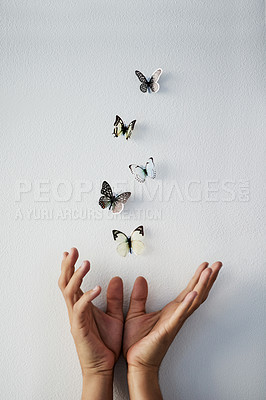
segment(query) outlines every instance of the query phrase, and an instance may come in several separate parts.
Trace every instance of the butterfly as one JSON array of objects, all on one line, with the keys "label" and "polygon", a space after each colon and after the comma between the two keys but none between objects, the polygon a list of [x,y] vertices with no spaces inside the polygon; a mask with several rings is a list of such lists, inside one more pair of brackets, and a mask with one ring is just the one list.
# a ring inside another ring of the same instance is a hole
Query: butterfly
[{"label": "butterfly", "polygon": [[123,233],[121,231],[115,230],[112,231],[114,240],[118,242],[117,251],[118,252],[120,256],[125,257],[128,253],[132,254],[133,251],[136,255],[137,255],[141,254],[144,250],[145,246],[143,242],[141,240],[144,235],[144,231],[143,226],[138,226],[132,233],[130,237],[128,237]]},{"label": "butterfly", "polygon": [[129,125],[128,126],[124,124],[123,120],[117,115],[114,123],[114,129],[113,134],[115,137],[119,137],[121,135],[125,135],[125,136],[127,140],[130,138],[136,122],[136,120],[131,121]]},{"label": "butterfly", "polygon": [[99,204],[103,209],[108,208],[114,213],[119,213],[123,211],[124,205],[127,201],[131,195],[131,192],[125,192],[118,195],[115,195],[112,190],[109,184],[105,181],[102,184],[101,194],[104,196],[101,196],[99,200]]},{"label": "butterfly", "polygon": [[147,176],[153,179],[156,177],[156,172],[154,162],[152,157],[150,157],[145,166],[141,166],[134,164],[129,165],[130,171],[131,169],[132,174],[134,174],[137,181],[141,183],[143,183],[145,180]]},{"label": "butterfly", "polygon": [[158,81],[162,73],[162,69],[160,68],[154,72],[149,80],[147,80],[147,79],[140,71],[136,70],[135,73],[140,81],[141,82],[140,89],[143,93],[146,93],[148,91],[146,90],[151,91],[155,93],[159,91],[160,85],[159,87]]}]

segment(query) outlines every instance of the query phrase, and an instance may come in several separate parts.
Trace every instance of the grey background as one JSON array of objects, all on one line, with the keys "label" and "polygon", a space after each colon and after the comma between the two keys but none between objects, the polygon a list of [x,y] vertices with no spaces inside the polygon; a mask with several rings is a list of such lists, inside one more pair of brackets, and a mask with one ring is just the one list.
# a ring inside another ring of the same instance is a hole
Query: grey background
[{"label": "grey background", "polygon": [[[160,380],[165,399],[200,400],[261,400],[265,398],[265,278],[265,83],[264,1],[157,1],[77,1],[1,0],[1,186],[1,225],[0,246],[1,268],[1,395],[3,399],[79,399],[81,388],[80,370],[69,328],[65,307],[57,286],[62,251],[76,245],[80,252],[79,265],[84,258],[91,259],[92,269],[84,283],[85,290],[100,284],[104,290],[95,303],[104,308],[107,283],[112,276],[121,275],[125,285],[125,311],[134,279],[141,274],[148,279],[150,291],[147,308],[152,311],[162,307],[181,291],[201,261],[222,260],[225,267],[208,301],[185,325],[168,352],[161,367]],[[97,204],[101,182],[105,179],[114,186],[133,190],[136,196],[127,203],[126,210],[133,213],[126,219],[113,220],[107,212],[97,218],[38,218],[38,211],[83,208],[100,211]],[[128,233],[140,224],[144,223],[146,250],[143,256],[122,259],[116,253],[110,230],[116,228]],[[150,156],[154,157],[158,173],[157,181],[146,181],[145,190],[152,191],[161,185],[163,196],[155,195],[152,201],[145,191],[143,198],[128,169],[129,163],[144,163]],[[142,95],[134,70],[139,69],[148,75],[159,67],[163,68],[160,93]],[[67,181],[74,187],[81,181],[91,181],[93,189],[79,201],[75,196],[60,202],[52,188]],[[130,142],[112,137],[112,124],[117,113],[127,122],[136,118],[137,123]],[[118,363],[115,376],[115,399],[128,399],[123,358]],[[18,200],[18,186],[22,181],[32,188]],[[135,215],[136,209],[159,213],[159,218]],[[177,182],[183,195],[167,195]],[[246,202],[241,196],[241,182],[248,186]],[[222,189],[224,182],[231,182],[232,196]],[[48,193],[39,195],[40,181]],[[208,193],[208,184],[218,192]],[[185,194],[190,182],[192,194]]]}]

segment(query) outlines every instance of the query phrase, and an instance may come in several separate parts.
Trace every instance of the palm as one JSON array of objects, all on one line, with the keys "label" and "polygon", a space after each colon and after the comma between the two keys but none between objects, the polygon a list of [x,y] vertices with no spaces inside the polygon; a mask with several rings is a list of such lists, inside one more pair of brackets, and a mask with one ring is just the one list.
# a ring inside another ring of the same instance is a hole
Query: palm
[{"label": "palm", "polygon": [[[124,352],[127,356],[128,363],[132,365],[136,364],[149,365],[154,362],[151,356],[156,350],[161,341],[169,334],[170,330],[169,321],[171,316],[176,308],[176,303],[171,302],[160,311],[154,312],[152,313],[134,316],[127,318],[125,325]],[[160,362],[160,358],[155,361]]]},{"label": "palm", "polygon": [[[90,302],[87,306],[85,312],[82,317],[77,318],[73,317],[72,326],[72,331],[80,359],[82,365],[84,369],[92,369],[94,365],[98,365],[99,369],[104,370],[108,370],[112,369],[120,354],[123,330],[122,297],[122,281],[118,278],[113,278],[110,282],[107,293],[107,311],[104,312]],[[84,295],[83,291],[79,289],[74,296],[74,302],[77,303]]]},{"label": "palm", "polygon": [[[98,308],[91,303],[89,306],[89,309],[81,329],[84,336],[88,341],[93,342],[96,349],[98,349],[111,357],[117,359],[120,353],[122,336],[123,328],[123,320],[122,316],[115,315],[113,316],[109,315]],[[83,294],[81,288],[77,294],[76,302],[80,299]]]},{"label": "palm", "polygon": [[91,323],[90,321],[88,325],[88,337],[92,337],[93,342],[95,342],[95,349],[99,350],[99,354],[103,355],[114,362],[118,359],[120,353],[122,337],[123,327],[123,319],[111,316],[103,312],[103,311],[92,305],[90,315]]},{"label": "palm", "polygon": [[147,281],[142,277],[137,278],[133,288],[131,298],[129,310],[126,319],[124,333],[124,340],[123,351],[129,365],[135,366],[158,367],[174,338],[186,319],[205,301],[212,286],[217,277],[222,264],[219,261],[207,269],[208,263],[204,263],[199,266],[186,288],[172,301],[165,306],[162,310],[147,314],[145,311],[145,305],[148,293]]}]

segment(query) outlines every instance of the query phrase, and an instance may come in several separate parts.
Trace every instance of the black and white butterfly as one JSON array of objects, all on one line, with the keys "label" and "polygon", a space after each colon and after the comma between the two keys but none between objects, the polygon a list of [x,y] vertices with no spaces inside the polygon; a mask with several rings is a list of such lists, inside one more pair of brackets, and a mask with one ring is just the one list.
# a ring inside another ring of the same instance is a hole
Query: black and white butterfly
[{"label": "black and white butterfly", "polygon": [[129,125],[128,126],[124,124],[123,120],[117,115],[114,123],[114,129],[113,134],[115,137],[119,137],[121,135],[125,135],[125,138],[128,140],[130,138],[136,122],[136,120],[131,121]]},{"label": "black and white butterfly", "polygon": [[125,192],[118,195],[115,195],[112,190],[110,185],[105,181],[102,184],[101,194],[104,196],[101,196],[99,200],[99,204],[103,209],[108,208],[114,213],[118,214],[119,213],[123,211],[124,205],[127,201],[131,195],[131,192]]},{"label": "black and white butterfly", "polygon": [[135,177],[138,182],[143,183],[145,180],[147,176],[153,179],[157,176],[156,175],[155,165],[152,157],[150,157],[145,166],[146,167],[135,164],[128,165],[132,173]]},{"label": "black and white butterfly", "polygon": [[136,70],[135,73],[140,81],[141,82],[140,89],[143,93],[146,93],[148,89],[149,93],[151,91],[155,93],[158,92],[160,87],[158,81],[162,73],[162,69],[160,68],[154,72],[149,80],[143,75],[140,71]]},{"label": "black and white butterfly", "polygon": [[143,226],[138,226],[132,233],[130,237],[129,237],[120,231],[116,230],[112,230],[114,240],[118,243],[117,250],[120,256],[125,257],[128,253],[132,254],[132,252],[136,254],[137,255],[141,254],[144,250],[145,246],[141,239],[144,235],[144,231]]}]

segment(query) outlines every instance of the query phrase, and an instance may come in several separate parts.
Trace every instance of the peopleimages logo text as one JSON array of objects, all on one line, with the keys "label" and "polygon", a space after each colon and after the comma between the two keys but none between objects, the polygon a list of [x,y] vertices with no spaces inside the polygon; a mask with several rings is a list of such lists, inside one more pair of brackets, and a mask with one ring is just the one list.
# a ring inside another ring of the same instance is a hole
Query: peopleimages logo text
[{"label": "peopleimages logo text", "polygon": [[[191,179],[187,181],[173,181],[167,183],[161,180],[157,180],[152,182],[141,184],[135,181],[126,181],[114,182],[114,192],[119,193],[123,191],[132,191],[131,200],[137,199],[144,202],[246,202],[250,200],[250,183],[249,179],[234,180],[232,179],[212,179],[203,181],[195,179]],[[52,181],[48,179],[43,179],[32,182],[28,180],[20,180],[15,183],[15,202],[25,204],[29,202],[40,203],[64,203],[73,202],[78,203],[87,202],[93,198],[100,197],[101,182],[93,182],[88,180],[71,182],[67,180],[62,180]]]}]

